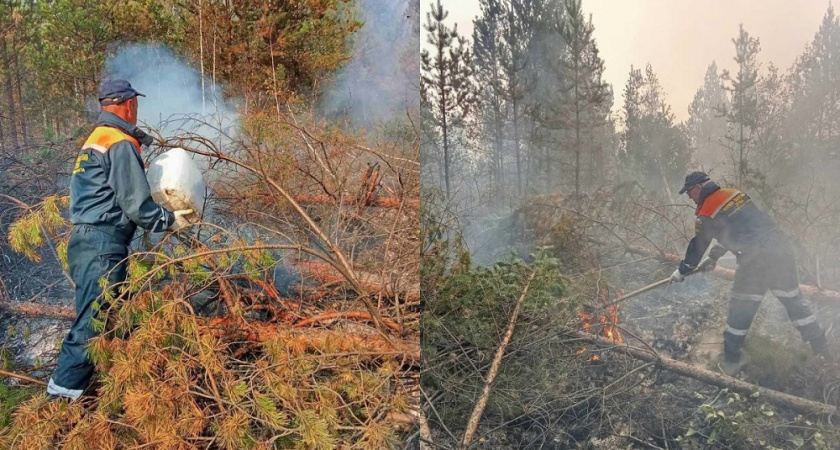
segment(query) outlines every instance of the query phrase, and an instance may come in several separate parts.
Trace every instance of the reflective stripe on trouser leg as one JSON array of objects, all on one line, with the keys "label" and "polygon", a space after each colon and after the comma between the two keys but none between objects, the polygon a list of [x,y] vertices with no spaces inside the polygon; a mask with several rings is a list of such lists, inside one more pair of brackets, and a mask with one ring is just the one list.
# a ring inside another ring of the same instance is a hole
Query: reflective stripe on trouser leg
[{"label": "reflective stripe on trouser leg", "polygon": [[70,398],[74,400],[78,398],[83,393],[83,389],[67,389],[55,384],[54,380],[50,378],[47,389],[48,394],[57,396],[66,397]]},{"label": "reflective stripe on trouser leg", "polygon": [[805,301],[801,296],[798,287],[797,289],[788,291],[775,290],[771,291],[780,301],[784,306],[790,319],[799,331],[803,339],[808,342],[813,346],[820,347],[825,344],[825,338],[824,331],[813,313],[809,302]]},{"label": "reflective stripe on trouser leg", "polygon": [[749,329],[760,304],[760,299],[764,296],[754,295],[750,296],[759,300],[746,300],[747,294],[737,293],[733,292],[730,304],[727,320],[727,326],[723,333],[724,341],[724,350],[728,358],[736,358],[740,356],[741,349],[745,341],[746,334]]},{"label": "reflective stripe on trouser leg", "polygon": [[91,320],[96,313],[92,307],[93,302],[101,295],[102,290],[99,286],[99,279],[107,274],[111,284],[125,280],[125,264],[119,264],[127,255],[126,242],[117,242],[119,239],[89,227],[74,227],[68,247],[68,260],[71,277],[76,285],[75,295],[76,299],[76,317],[67,335],[62,343],[58,358],[57,367],[50,380],[53,390],[48,393],[70,397],[86,388],[92,378],[94,366],[87,358],[86,342],[97,334],[91,326]]}]

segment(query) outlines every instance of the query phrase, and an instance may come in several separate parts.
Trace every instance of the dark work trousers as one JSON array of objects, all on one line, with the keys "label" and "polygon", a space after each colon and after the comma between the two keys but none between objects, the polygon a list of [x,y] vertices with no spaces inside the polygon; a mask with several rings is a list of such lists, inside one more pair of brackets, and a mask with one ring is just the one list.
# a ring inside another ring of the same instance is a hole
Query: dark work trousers
[{"label": "dark work trousers", "polygon": [[89,339],[98,335],[91,327],[91,320],[99,312],[91,306],[97,299],[103,312],[107,306],[102,296],[103,290],[100,286],[100,278],[107,276],[109,285],[126,281],[126,266],[123,260],[128,256],[128,248],[134,229],[129,233],[106,226],[76,225],[72,231],[67,251],[70,275],[75,284],[75,305],[76,317],[61,346],[56,369],[49,382],[47,393],[75,399],[80,396],[92,378],[94,367],[87,356],[86,345]]},{"label": "dark work trousers", "polygon": [[777,231],[755,247],[738,256],[738,265],[732,290],[726,328],[724,332],[724,348],[726,360],[738,361],[748,330],[767,290],[777,297],[786,309],[789,318],[797,328],[805,341],[809,342],[814,350],[819,353],[823,352],[826,340],[824,331],[816,319],[808,302],[803,300],[799,288],[799,282],[793,249],[787,237]]}]

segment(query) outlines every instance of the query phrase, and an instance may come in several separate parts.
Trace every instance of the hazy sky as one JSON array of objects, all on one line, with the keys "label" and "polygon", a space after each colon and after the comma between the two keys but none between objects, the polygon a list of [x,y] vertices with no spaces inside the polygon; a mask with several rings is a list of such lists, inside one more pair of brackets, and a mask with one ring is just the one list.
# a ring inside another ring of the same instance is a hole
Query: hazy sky
[{"label": "hazy sky", "polygon": [[[758,58],[764,68],[770,61],[785,72],[815,35],[831,0],[583,0],[583,10],[591,15],[595,29],[594,36],[606,65],[605,80],[613,86],[616,95],[614,109],[619,109],[623,103],[622,93],[631,65],[641,69],[649,62],[660,80],[678,121],[688,117],[687,107],[702,84],[706,69],[713,60],[717,62],[719,69],[727,68],[734,72],[734,46],[731,40],[738,34],[739,24],[743,23],[750,35],[760,39],[761,49]],[[478,0],[442,0],[445,9],[449,10],[449,23],[457,23],[460,34],[472,38],[472,21],[480,12]],[[421,0],[421,20],[424,25],[431,0]]]}]

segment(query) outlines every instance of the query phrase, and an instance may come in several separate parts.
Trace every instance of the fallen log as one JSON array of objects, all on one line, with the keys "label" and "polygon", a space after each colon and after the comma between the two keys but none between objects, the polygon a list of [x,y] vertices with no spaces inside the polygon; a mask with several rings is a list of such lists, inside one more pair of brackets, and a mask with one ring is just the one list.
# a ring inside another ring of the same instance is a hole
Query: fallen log
[{"label": "fallen log", "polygon": [[[673,254],[650,250],[641,247],[629,246],[623,247],[627,253],[635,254],[641,256],[652,257],[661,261],[677,264],[682,260],[682,257]],[[817,299],[823,299],[840,301],[840,292],[831,290],[823,289],[809,285],[799,284],[800,291],[804,294],[810,295]],[[735,270],[720,267],[716,267],[713,271],[705,272],[716,277],[732,281],[735,276]],[[592,241],[599,244],[603,244],[602,242]]]},{"label": "fallen log", "polygon": [[802,414],[815,415],[822,414],[833,415],[837,413],[837,407],[823,403],[806,399],[759,386],[725,375],[697,367],[662,356],[649,350],[615,342],[608,339],[577,330],[566,330],[569,334],[573,335],[585,342],[600,346],[607,350],[624,353],[636,359],[656,364],[659,368],[712,385],[745,395],[750,395],[757,392],[769,401],[777,405]]},{"label": "fallen log", "polygon": [[70,307],[58,306],[29,302],[0,302],[0,310],[11,314],[34,318],[48,318],[57,319],[74,320],[76,315],[74,309]]},{"label": "fallen log", "polygon": [[[406,302],[420,302],[420,287],[419,283],[403,283],[399,282],[395,283],[382,279],[379,275],[356,270],[356,275],[363,288],[368,292],[373,294],[382,293],[385,297],[394,298],[398,296]],[[324,283],[338,283],[347,282],[346,278],[339,271],[327,264],[311,261],[302,261],[297,265],[302,274],[313,277]],[[394,285],[396,284],[399,290],[394,293]]]}]

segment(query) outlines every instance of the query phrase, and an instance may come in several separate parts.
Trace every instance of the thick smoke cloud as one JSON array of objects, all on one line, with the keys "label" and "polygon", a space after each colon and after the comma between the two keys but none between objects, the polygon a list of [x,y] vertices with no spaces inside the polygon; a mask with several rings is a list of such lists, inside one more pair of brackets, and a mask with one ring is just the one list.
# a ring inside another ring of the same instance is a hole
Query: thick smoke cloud
[{"label": "thick smoke cloud", "polygon": [[320,111],[329,118],[348,120],[355,125],[362,126],[405,115],[406,110],[419,108],[419,0],[367,0],[359,3],[357,19],[364,23],[353,39],[352,48],[353,58],[339,71],[322,100]]},{"label": "thick smoke cloud", "polygon": [[210,127],[197,127],[197,121],[189,119],[200,119],[223,129],[228,133],[233,133],[237,121],[236,106],[225,99],[221,85],[205,77],[202,93],[202,77],[198,70],[165,46],[158,44],[132,44],[120,48],[118,52],[106,61],[103,78],[125,78],[139,91],[147,96],[139,100],[138,123],[159,130],[167,137],[186,129],[198,133],[215,140],[219,133]]}]

